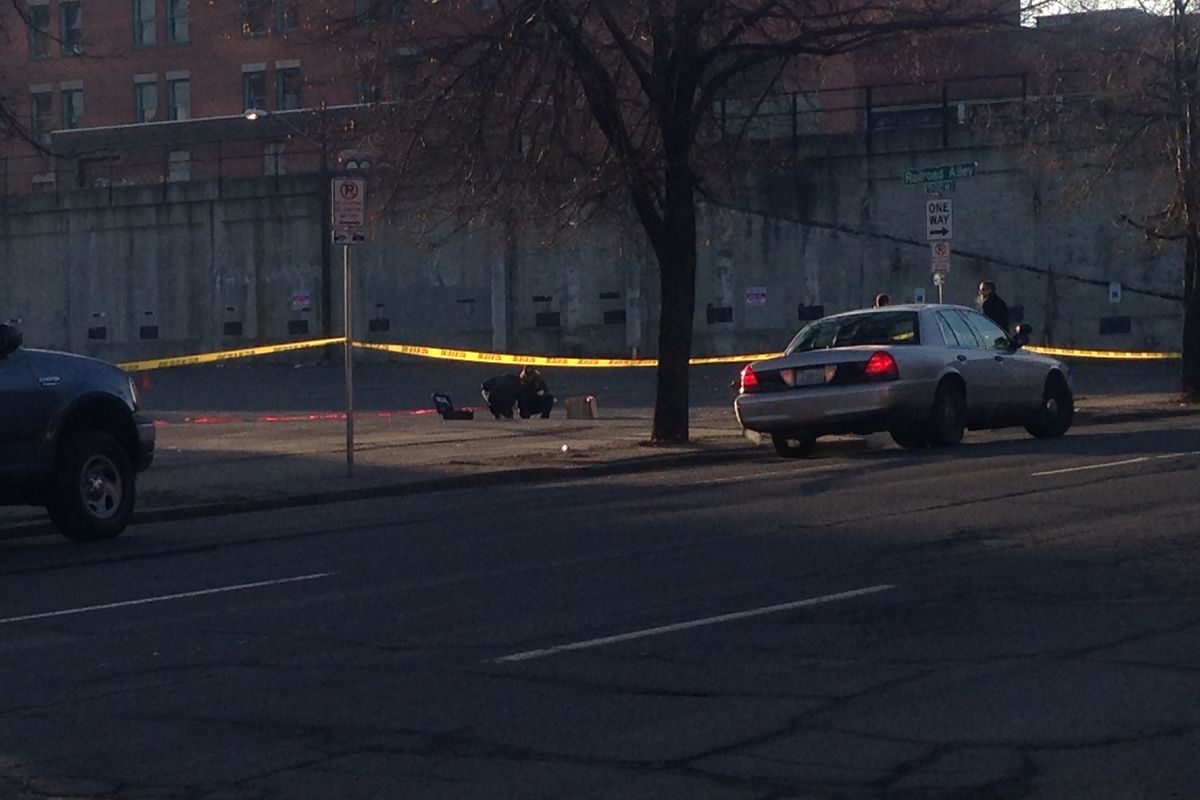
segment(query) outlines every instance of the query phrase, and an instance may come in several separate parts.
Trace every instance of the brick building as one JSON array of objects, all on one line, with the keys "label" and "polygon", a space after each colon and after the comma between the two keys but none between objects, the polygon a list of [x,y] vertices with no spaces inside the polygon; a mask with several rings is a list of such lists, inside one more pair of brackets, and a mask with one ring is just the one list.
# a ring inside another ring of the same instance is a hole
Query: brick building
[{"label": "brick building", "polygon": [[[159,151],[173,142],[180,146],[156,154],[126,173],[151,172],[167,180],[197,173],[243,174],[286,169],[282,149],[298,150],[311,163],[317,142],[329,134],[307,114],[286,114],[264,125],[248,126],[242,111],[252,108],[275,112],[348,107],[384,98],[376,77],[374,40],[404,41],[415,27],[408,0],[338,0],[318,7],[295,0],[243,0],[239,3],[191,3],[187,0],[23,0],[28,18],[23,21],[16,4],[0,4],[0,94],[36,143],[48,149],[53,131],[109,129],[99,140],[107,145],[146,141]],[[7,194],[55,186],[57,170],[49,155],[24,141],[0,141],[0,190]],[[94,185],[112,165],[99,156],[81,169],[81,185]],[[492,0],[472,0],[465,9],[481,18],[491,9]],[[189,120],[226,119],[225,124],[191,125]],[[396,58],[408,56],[412,48],[392,47]]]},{"label": "brick building", "polygon": [[[320,7],[298,0],[239,0],[238,4],[194,3],[184,0],[24,0],[28,25],[13,4],[0,4],[0,95],[38,144],[66,158],[54,158],[25,141],[0,139],[0,193],[176,181],[318,170],[320,163],[360,163],[373,155],[349,130],[362,105],[391,99],[385,76],[420,50],[421,40],[448,24],[480,24],[494,7],[495,0],[462,0],[428,5],[414,0],[334,0]],[[896,47],[828,59],[802,79],[792,76],[763,101],[751,75],[714,109],[723,128],[738,131],[751,111],[756,115],[745,135],[753,140],[793,140],[804,136],[959,124],[975,113],[969,108],[1045,93],[1043,82],[1029,79],[1043,64],[1035,29],[1026,28],[996,32],[932,33],[912,37]],[[955,13],[1001,10],[1016,20],[1021,0],[961,0]],[[244,109],[271,112],[256,124],[244,119]]]}]

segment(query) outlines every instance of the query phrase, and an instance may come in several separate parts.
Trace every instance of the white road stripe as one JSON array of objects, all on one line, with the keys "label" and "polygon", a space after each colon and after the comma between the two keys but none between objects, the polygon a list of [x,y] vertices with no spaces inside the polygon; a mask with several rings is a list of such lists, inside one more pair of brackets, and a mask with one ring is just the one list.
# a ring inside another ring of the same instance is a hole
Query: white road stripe
[{"label": "white road stripe", "polygon": [[1101,469],[1146,462],[1151,459],[1148,457],[1141,457],[1131,459],[1077,467],[1066,468],[1032,473],[1031,477],[1037,477],[1050,476],[1092,470]]},{"label": "white road stripe", "polygon": [[1147,462],[1153,460],[1164,460],[1181,458],[1200,455],[1200,451],[1188,451],[1177,453],[1171,453],[1154,456],[1147,456],[1112,462],[1032,473],[1032,477],[1048,476],[1127,465]]},{"label": "white road stripe", "polygon": [[494,663],[507,663],[525,661],[569,651],[586,649],[695,628],[786,611],[863,596],[895,589],[895,585],[878,585],[864,588],[754,609],[635,631],[627,633],[566,644],[548,648],[517,653],[494,659]]},{"label": "white road stripe", "polygon": [[1200,455],[1200,451],[1189,451],[1189,452],[1166,454],[1154,457],[1158,460],[1171,459]]},{"label": "white road stripe", "polygon": [[0,625],[33,620],[74,615],[98,611],[216,594],[314,580],[330,576],[334,574],[326,572],[294,577],[221,587],[133,600],[110,603],[0,619]]}]

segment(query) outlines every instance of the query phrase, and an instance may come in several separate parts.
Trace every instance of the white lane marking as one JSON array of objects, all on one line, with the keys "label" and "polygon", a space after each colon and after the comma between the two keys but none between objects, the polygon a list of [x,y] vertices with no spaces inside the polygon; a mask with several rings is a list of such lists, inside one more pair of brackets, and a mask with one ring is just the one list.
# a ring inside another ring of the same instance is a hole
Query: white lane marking
[{"label": "white lane marking", "polygon": [[781,604],[635,631],[626,633],[513,654],[494,659],[492,663],[507,663],[524,661],[556,654],[561,652],[586,649],[695,628],[791,610],[821,604],[839,601],[895,589],[895,585],[878,585]]},{"label": "white lane marking", "polygon": [[1191,451],[1187,452],[1167,454],[1156,456],[1156,460],[1172,459],[1177,458],[1200,455],[1200,451]]},{"label": "white lane marking", "polygon": [[1185,452],[1164,454],[1151,457],[1147,456],[1112,462],[1032,473],[1032,477],[1049,476],[1074,472],[1108,468],[1145,462],[1153,460],[1161,460],[1174,459],[1200,455],[1200,451],[1189,451]]},{"label": "white lane marking", "polygon": [[287,578],[263,581],[145,598],[27,615],[0,619],[0,625],[33,620],[74,615],[103,610],[134,606],[209,595],[315,580],[333,575],[334,573],[326,572]]},{"label": "white lane marking", "polygon": [[1059,469],[1032,473],[1031,477],[1037,477],[1050,476],[1092,470],[1110,468],[1120,466],[1147,462],[1151,459],[1147,457],[1136,458],[1083,466]]}]

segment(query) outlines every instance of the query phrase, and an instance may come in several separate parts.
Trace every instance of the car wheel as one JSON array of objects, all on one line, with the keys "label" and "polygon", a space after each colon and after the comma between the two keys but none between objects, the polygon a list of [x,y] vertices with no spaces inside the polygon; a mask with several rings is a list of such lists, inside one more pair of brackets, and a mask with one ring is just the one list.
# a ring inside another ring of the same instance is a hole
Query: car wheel
[{"label": "car wheel", "polygon": [[928,440],[925,434],[918,426],[910,425],[899,425],[890,429],[889,432],[894,442],[901,447],[908,449],[917,449],[926,447],[928,444]]},{"label": "car wheel", "polygon": [[1059,374],[1053,374],[1047,380],[1043,396],[1043,403],[1034,419],[1026,425],[1026,430],[1032,435],[1039,438],[1052,438],[1064,435],[1072,424],[1074,409],[1072,392],[1064,379]]},{"label": "car wheel", "polygon": [[938,387],[928,423],[928,435],[931,444],[937,446],[948,446],[958,444],[962,439],[965,431],[966,409],[966,400],[962,388],[955,383],[945,382]]},{"label": "car wheel", "polygon": [[47,508],[53,522],[66,537],[75,541],[93,541],[114,538],[124,530],[131,518],[135,499],[135,472],[126,452],[113,437],[103,432],[86,431],[73,435],[62,444]]},{"label": "car wheel", "polygon": [[811,453],[815,444],[816,437],[809,433],[801,431],[799,432],[772,433],[772,442],[776,452],[779,456],[787,458],[803,458]]}]

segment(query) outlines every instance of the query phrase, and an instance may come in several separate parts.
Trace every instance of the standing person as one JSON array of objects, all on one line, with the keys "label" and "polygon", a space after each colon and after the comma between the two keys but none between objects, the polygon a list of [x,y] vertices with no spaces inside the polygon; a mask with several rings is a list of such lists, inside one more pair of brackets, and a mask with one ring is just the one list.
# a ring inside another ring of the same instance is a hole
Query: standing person
[{"label": "standing person", "polygon": [[996,292],[994,281],[986,280],[980,283],[978,291],[980,306],[982,313],[998,325],[1007,333],[1009,329],[1009,312],[1007,304]]},{"label": "standing person", "polygon": [[523,384],[520,376],[510,373],[505,373],[488,379],[481,385],[481,393],[488,405],[489,409],[497,420],[501,418],[513,419],[513,408],[518,402],[523,390]]},{"label": "standing person", "polygon": [[887,306],[891,304],[890,297],[887,293],[880,293],[875,296],[874,307],[877,308]]},{"label": "standing person", "polygon": [[519,412],[521,417],[526,419],[535,414],[539,414],[543,419],[549,417],[554,404],[554,396],[549,393],[548,387],[540,372],[534,366],[528,365],[522,369],[519,377],[521,384],[521,392],[518,399]]}]

